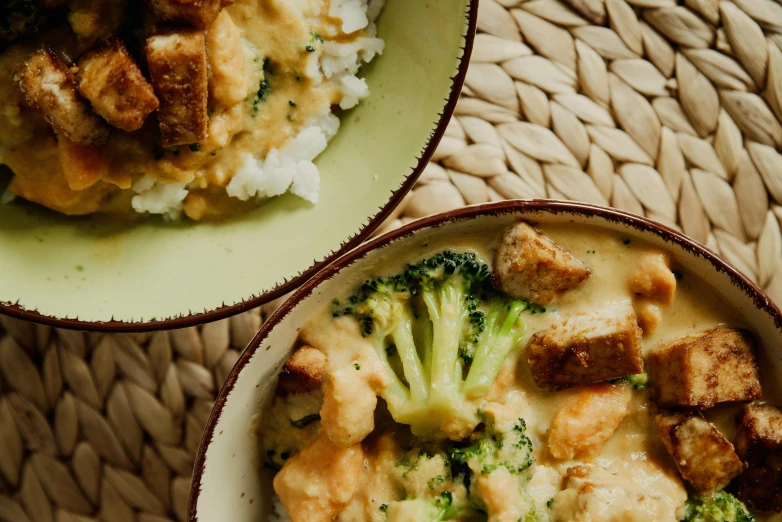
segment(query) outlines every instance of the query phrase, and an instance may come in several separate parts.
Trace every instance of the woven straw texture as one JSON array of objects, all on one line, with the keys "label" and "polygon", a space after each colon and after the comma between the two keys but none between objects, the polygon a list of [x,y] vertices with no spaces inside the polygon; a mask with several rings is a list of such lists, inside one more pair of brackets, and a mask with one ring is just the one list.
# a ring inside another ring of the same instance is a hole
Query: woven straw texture
[{"label": "woven straw texture", "polygon": [[[513,198],[557,198],[607,204],[641,214],[679,229],[716,250],[782,302],[782,205],[782,22],[782,6],[769,0],[582,0],[481,0],[477,38],[464,92],[438,151],[417,185],[379,232],[390,230],[419,217],[469,204]],[[0,522],[159,522],[185,520],[193,458],[216,393],[239,354],[276,302],[261,309],[197,328],[137,335],[104,335],[67,332],[0,318]]]}]

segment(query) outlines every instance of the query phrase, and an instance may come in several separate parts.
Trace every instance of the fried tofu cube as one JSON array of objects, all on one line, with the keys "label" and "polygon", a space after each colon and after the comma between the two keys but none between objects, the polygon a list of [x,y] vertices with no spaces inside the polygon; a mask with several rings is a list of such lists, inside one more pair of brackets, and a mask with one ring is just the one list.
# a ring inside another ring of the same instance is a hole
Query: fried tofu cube
[{"label": "fried tofu cube", "polygon": [[537,231],[530,225],[523,221],[510,226],[501,234],[494,260],[494,272],[497,286],[513,297],[539,304],[547,304],[554,301],[583,282],[590,275],[590,271],[576,258]]},{"label": "fried tofu cube", "polygon": [[94,110],[112,125],[127,132],[132,132],[141,128],[148,115],[158,107],[159,103],[152,87],[146,79],[121,41],[117,39],[110,39],[97,48],[88,52],[79,59],[77,67],[72,68],[79,92],[90,101]]},{"label": "fried tofu cube", "polygon": [[578,313],[532,336],[527,348],[527,357],[533,378],[540,387],[554,390],[579,385],[602,382],[644,372],[640,345],[641,333],[631,303],[624,302],[600,307],[592,311]]},{"label": "fried tofu cube", "polygon": [[222,9],[233,3],[233,0],[147,0],[147,4],[154,15],[162,21],[180,24],[186,24],[200,29],[204,29],[214,21]]},{"label": "fried tofu cube", "polygon": [[310,346],[305,345],[296,350],[289,360],[285,363],[279,377],[278,394],[286,395],[315,390],[322,386],[326,370],[327,358],[323,352]]},{"label": "fried tofu cube", "polygon": [[162,137],[162,146],[170,146],[196,143],[202,141],[207,137],[208,121],[207,107],[208,99],[208,84],[205,39],[203,32],[183,30],[176,32],[166,32],[148,37],[146,45],[146,52],[152,84],[160,103],[157,115]]},{"label": "fried tofu cube", "polygon": [[738,422],[735,443],[737,453],[746,462],[746,469],[739,479],[738,498],[744,502],[751,508],[767,511],[782,512],[782,409],[768,404],[752,404],[744,407],[737,420]]},{"label": "fried tofu cube", "polygon": [[648,251],[640,255],[638,262],[632,273],[629,283],[629,288],[637,298],[649,299],[664,305],[670,305],[673,301],[677,284],[675,275],[671,269],[671,259],[669,254],[661,251]]},{"label": "fried tofu cube", "polygon": [[57,133],[64,135],[74,143],[87,146],[105,143],[109,136],[109,128],[104,120],[92,112],[90,106],[79,94],[69,74],[68,66],[47,44],[33,54],[16,72],[14,78],[30,106],[41,110],[47,120]]},{"label": "fried tofu cube", "polygon": [[713,424],[704,418],[700,412],[694,409],[683,411],[664,411],[655,416],[655,424],[659,435],[668,452],[672,456],[681,475],[688,482],[702,495],[708,495],[726,487],[731,481],[743,471],[743,464],[736,453],[733,446],[717,429]]},{"label": "fried tofu cube", "polygon": [[677,339],[657,347],[648,354],[647,365],[653,396],[660,407],[695,407],[706,409],[723,402],[746,402],[758,398],[761,393],[753,339],[748,333],[730,328],[717,328]]}]

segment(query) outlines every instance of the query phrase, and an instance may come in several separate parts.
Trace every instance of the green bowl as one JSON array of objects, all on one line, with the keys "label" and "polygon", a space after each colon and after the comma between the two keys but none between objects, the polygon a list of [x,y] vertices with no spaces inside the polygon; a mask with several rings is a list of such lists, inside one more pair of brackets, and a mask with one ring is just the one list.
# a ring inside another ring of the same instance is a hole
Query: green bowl
[{"label": "green bowl", "polygon": [[314,206],[294,196],[284,195],[241,217],[220,223],[166,223],[156,218],[125,227],[92,218],[70,218],[27,204],[0,205],[0,313],[66,328],[110,330],[138,330],[180,327],[222,318],[259,305],[291,291],[328,262],[358,244],[379,225],[412,186],[438,144],[456,103],[467,67],[475,29],[477,0],[389,0],[378,23],[379,35],[387,42],[384,54],[364,70],[372,95],[344,116],[340,131],[317,161],[322,177],[320,202]]}]

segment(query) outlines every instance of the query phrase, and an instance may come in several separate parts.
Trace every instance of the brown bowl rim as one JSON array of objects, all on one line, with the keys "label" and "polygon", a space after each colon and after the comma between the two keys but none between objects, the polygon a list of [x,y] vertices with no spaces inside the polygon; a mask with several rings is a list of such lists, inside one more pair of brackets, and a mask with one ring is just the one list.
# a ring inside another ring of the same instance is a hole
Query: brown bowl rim
[{"label": "brown bowl rim", "polygon": [[378,213],[362,226],[356,234],[349,238],[322,260],[290,279],[259,295],[232,305],[224,305],[211,311],[194,313],[166,319],[146,321],[84,321],[79,319],[60,318],[43,314],[33,309],[27,309],[16,303],[0,303],[0,313],[17,319],[62,329],[104,332],[142,332],[175,329],[194,326],[226,318],[260,306],[294,290],[316,273],[361,243],[383,223],[413,187],[431,158],[444,134],[458,101],[470,61],[477,26],[478,0],[471,0],[469,6],[465,12],[467,27],[464,37],[465,41],[456,74],[452,78],[451,89],[436,125],[415,167]]},{"label": "brown bowl rim", "polygon": [[776,328],[782,332],[782,311],[758,286],[739,270],[710,249],[680,232],[652,220],[617,209],[579,202],[537,199],[533,200],[514,200],[468,206],[422,218],[371,240],[346,254],[328,266],[306,282],[266,321],[242,353],[228,376],[217,397],[212,411],[208,419],[195,461],[188,510],[188,522],[198,522],[196,508],[201,489],[201,479],[205,469],[206,452],[213,438],[214,432],[227,399],[233,389],[240,373],[249,362],[270,332],[302,300],[311,295],[320,284],[332,278],[344,268],[364,258],[369,252],[409,236],[422,229],[438,227],[452,222],[468,220],[487,215],[516,214],[521,218],[526,214],[542,211],[554,214],[568,214],[580,216],[595,216],[603,218],[609,222],[625,224],[641,232],[651,232],[669,243],[677,245],[689,253],[707,260],[717,271],[726,273],[736,287],[752,298],[754,306],[772,317]]}]

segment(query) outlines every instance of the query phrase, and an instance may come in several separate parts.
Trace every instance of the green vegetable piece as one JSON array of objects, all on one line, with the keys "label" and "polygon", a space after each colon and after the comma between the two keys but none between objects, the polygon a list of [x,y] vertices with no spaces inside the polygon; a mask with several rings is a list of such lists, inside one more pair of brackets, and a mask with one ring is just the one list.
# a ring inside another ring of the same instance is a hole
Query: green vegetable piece
[{"label": "green vegetable piece", "polygon": [[468,401],[488,393],[507,355],[517,348],[525,332],[525,324],[520,314],[529,308],[526,303],[512,299],[492,288],[488,266],[479,262],[474,254],[445,251],[406,268],[395,276],[366,281],[345,303],[335,303],[333,313],[334,317],[351,316],[357,321],[364,336],[370,338],[380,359],[391,378],[391,384],[380,392],[396,422],[410,425],[413,435],[429,438],[449,437],[458,440],[470,433],[478,423],[476,407]]},{"label": "green vegetable piece", "polygon": [[685,517],[682,522],[756,522],[756,520],[743,503],[730,493],[724,491],[720,491],[709,498],[705,498],[698,495],[692,495],[688,500]]}]

